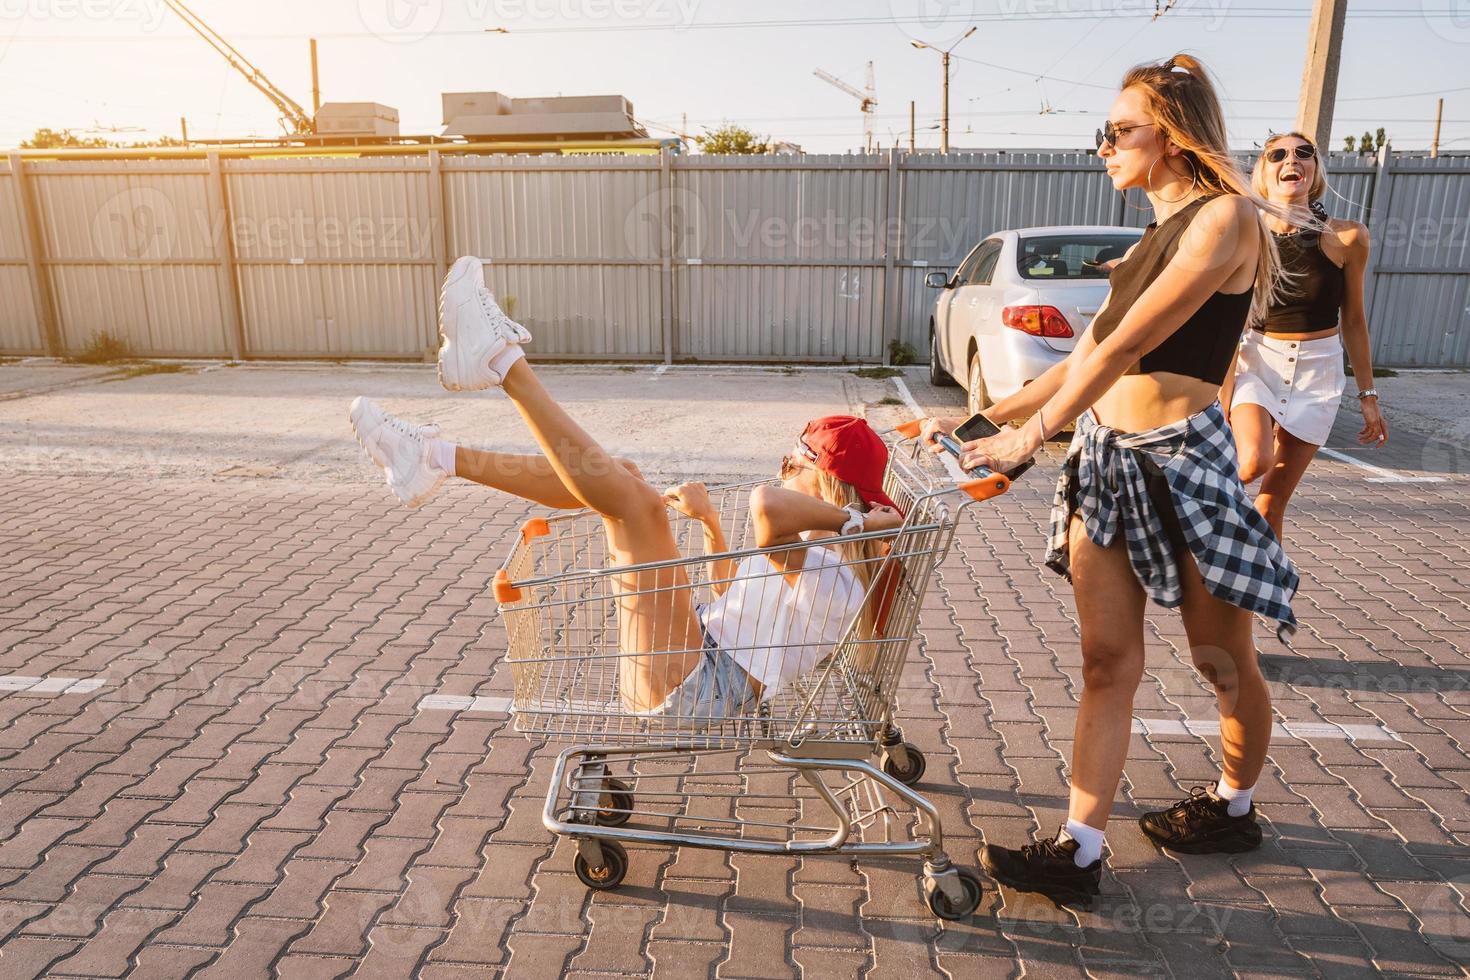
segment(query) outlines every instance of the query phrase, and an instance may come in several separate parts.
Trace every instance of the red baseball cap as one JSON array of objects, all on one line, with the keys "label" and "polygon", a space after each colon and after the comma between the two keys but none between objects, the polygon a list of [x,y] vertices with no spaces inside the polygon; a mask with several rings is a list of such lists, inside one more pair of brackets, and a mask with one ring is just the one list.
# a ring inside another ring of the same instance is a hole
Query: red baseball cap
[{"label": "red baseball cap", "polygon": [[879,505],[898,508],[882,489],[888,458],[888,447],[864,419],[853,416],[834,415],[816,419],[808,423],[797,442],[797,450],[816,467],[853,486],[865,504],[870,507]]}]

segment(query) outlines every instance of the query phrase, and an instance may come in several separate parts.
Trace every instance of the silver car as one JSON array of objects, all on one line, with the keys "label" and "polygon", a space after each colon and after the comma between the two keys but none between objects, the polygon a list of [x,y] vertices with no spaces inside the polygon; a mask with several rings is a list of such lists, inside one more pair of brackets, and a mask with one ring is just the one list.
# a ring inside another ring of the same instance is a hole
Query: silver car
[{"label": "silver car", "polygon": [[972,414],[1012,394],[1067,356],[1108,295],[1108,270],[1142,235],[1141,229],[1111,226],[1050,226],[996,232],[978,244],[951,275],[941,272],[928,273],[925,285],[940,290],[930,320],[930,381],[936,385],[965,384]]}]

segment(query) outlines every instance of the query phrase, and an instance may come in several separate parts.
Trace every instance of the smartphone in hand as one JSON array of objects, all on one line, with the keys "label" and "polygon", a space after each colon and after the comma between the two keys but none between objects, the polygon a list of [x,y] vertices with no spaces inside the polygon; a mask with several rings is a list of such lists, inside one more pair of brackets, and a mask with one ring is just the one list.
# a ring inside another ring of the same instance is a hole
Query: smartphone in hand
[{"label": "smartphone in hand", "polygon": [[[982,414],[977,413],[954,430],[954,437],[962,443],[997,435],[1001,430],[998,426]],[[1002,474],[1013,482],[1035,463],[1035,456]]]}]

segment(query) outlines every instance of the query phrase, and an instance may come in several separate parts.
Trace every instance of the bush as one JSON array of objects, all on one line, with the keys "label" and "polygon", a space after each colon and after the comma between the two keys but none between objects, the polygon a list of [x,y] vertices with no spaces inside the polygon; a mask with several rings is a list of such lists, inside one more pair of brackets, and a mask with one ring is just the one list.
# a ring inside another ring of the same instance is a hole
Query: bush
[{"label": "bush", "polygon": [[109,364],[129,359],[132,355],[126,342],[106,331],[99,331],[93,335],[85,348],[79,353],[68,356],[65,360],[71,363],[86,364]]},{"label": "bush", "polygon": [[890,362],[894,365],[910,365],[917,362],[917,353],[911,345],[893,339],[889,344]]}]

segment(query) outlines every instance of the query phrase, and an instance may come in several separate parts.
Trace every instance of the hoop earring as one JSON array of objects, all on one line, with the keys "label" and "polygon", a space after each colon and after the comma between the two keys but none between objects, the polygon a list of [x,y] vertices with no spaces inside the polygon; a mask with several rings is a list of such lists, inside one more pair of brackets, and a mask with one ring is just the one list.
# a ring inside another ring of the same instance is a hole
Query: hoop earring
[{"label": "hoop earring", "polygon": [[[1192,181],[1188,190],[1178,198],[1172,199],[1158,198],[1164,203],[1178,203],[1188,198],[1194,191],[1198,185],[1199,170],[1197,166],[1191,162],[1192,176]],[[1159,161],[1163,159],[1162,155],[1154,160],[1146,173],[1146,188],[1150,193],[1154,193],[1152,186],[1152,171]]]}]

